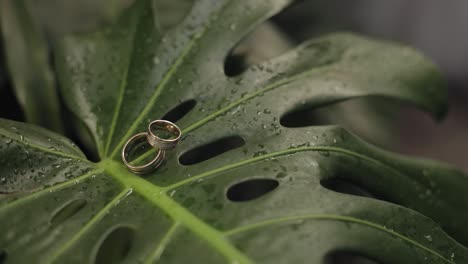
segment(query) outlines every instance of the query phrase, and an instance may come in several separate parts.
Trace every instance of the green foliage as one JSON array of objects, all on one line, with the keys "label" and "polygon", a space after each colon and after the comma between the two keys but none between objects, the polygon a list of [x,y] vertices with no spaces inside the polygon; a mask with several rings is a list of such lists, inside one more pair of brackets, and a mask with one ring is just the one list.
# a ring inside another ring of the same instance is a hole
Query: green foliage
[{"label": "green foliage", "polygon": [[[468,180],[461,172],[436,162],[412,159],[377,149],[337,126],[286,127],[284,115],[301,109],[318,107],[354,98],[378,96],[412,103],[438,117],[445,111],[446,92],[438,70],[426,59],[410,48],[347,34],[334,34],[310,41],[276,58],[252,66],[240,75],[228,77],[223,72],[224,61],[229,52],[248,32],[286,6],[289,1],[280,0],[258,1],[200,0],[182,23],[163,35],[159,34],[149,1],[138,1],[112,25],[93,33],[68,36],[58,43],[55,53],[59,84],[66,104],[89,129],[98,150],[100,162],[90,162],[69,139],[32,125],[5,120],[0,120],[0,224],[0,256],[10,263],[99,263],[123,261],[127,263],[266,263],[321,263],[331,254],[346,251],[385,263],[464,263],[468,258],[468,230],[464,227],[468,217],[468,201],[463,198]],[[163,117],[176,121],[183,131],[182,141],[159,170],[145,177],[136,176],[127,171],[120,161],[120,151],[128,137],[145,129],[149,121]]]},{"label": "green foliage", "polygon": [[41,29],[34,23],[29,15],[26,7],[22,1],[5,0],[0,3],[1,30],[2,30],[9,72],[14,86],[14,90],[17,98],[22,107],[27,121],[44,126],[59,132],[63,132],[63,127],[61,121],[58,96],[56,92],[55,80],[49,65],[48,57],[49,55],[46,41],[41,33]]},{"label": "green foliage", "polygon": [[82,0],[78,1],[70,0],[43,0],[39,1],[31,0],[18,0],[14,2],[22,2],[28,11],[35,24],[41,27],[50,34],[55,35],[67,34],[71,32],[84,32],[96,29],[103,24],[115,21],[123,11],[127,9],[136,0]]}]

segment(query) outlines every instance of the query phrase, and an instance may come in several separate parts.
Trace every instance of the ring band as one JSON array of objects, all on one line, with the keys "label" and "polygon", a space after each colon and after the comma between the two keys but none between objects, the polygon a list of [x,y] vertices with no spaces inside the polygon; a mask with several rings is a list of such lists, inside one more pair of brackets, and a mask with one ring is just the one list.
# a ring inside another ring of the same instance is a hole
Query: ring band
[{"label": "ring band", "polygon": [[[169,121],[165,120],[154,120],[148,125],[147,140],[151,146],[161,150],[167,150],[175,148],[181,136],[181,130],[173,123]],[[158,129],[168,131],[172,136],[176,137],[172,139],[164,139],[159,137],[153,133],[153,129]]]},{"label": "ring band", "polygon": [[150,173],[157,169],[161,165],[164,160],[165,156],[165,152],[163,149],[159,149],[157,154],[155,158],[148,163],[140,166],[135,166],[130,164],[127,160],[129,153],[129,151],[141,143],[147,140],[147,132],[143,132],[137,134],[133,136],[127,141],[122,150],[121,157],[123,162],[127,167],[131,171],[136,174],[145,174]]}]

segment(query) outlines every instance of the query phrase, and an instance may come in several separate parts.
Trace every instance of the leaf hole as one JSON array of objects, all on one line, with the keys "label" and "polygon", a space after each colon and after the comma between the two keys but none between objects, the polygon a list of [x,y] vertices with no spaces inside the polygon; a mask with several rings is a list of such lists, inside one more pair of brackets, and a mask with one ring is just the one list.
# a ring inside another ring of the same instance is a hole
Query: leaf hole
[{"label": "leaf hole", "polygon": [[114,229],[108,234],[99,247],[95,260],[95,264],[108,263],[119,263],[123,261],[128,255],[130,251],[134,241],[135,237],[135,231],[128,227],[121,226]]},{"label": "leaf hole", "polygon": [[335,124],[339,124],[352,130],[358,130],[360,126],[367,126],[370,120],[374,121],[380,125],[384,125],[386,121],[393,121],[398,116],[395,110],[407,106],[404,102],[387,97],[379,96],[364,96],[353,98],[329,102],[319,105],[311,105],[303,104],[294,108],[283,115],[280,119],[280,123],[285,127],[300,127]]},{"label": "leaf hole", "polygon": [[7,252],[5,250],[1,250],[0,248],[0,264],[2,264],[6,263],[7,257]]},{"label": "leaf hole", "polygon": [[328,123],[324,118],[323,116],[321,117],[317,107],[303,108],[302,106],[301,108],[295,109],[287,113],[280,118],[280,124],[285,127],[291,128],[311,126],[324,125]]},{"label": "leaf hole", "polygon": [[383,97],[371,96],[362,97],[328,102],[323,104],[313,105],[303,103],[289,111],[280,118],[280,124],[285,127],[293,128],[297,127],[318,126],[322,125],[339,124],[345,127],[352,127],[353,123],[351,122],[359,122],[359,120],[364,119],[364,121],[368,122],[369,116],[386,115],[378,109],[384,104],[388,104],[392,99],[384,99]]},{"label": "leaf hole", "polygon": [[357,196],[372,198],[382,200],[384,199],[379,199],[377,195],[373,193],[359,185],[346,179],[334,177],[332,178],[326,179],[321,181],[320,184],[324,187],[330,190],[335,192],[347,194]]},{"label": "leaf hole", "polygon": [[181,103],[166,113],[162,118],[162,119],[167,120],[172,122],[176,122],[179,120],[191,111],[196,105],[196,101],[192,99]]},{"label": "leaf hole", "polygon": [[77,213],[81,210],[87,205],[87,201],[84,199],[78,199],[68,203],[57,211],[53,216],[50,221],[52,227],[55,227],[59,225]]},{"label": "leaf hole", "polygon": [[398,120],[403,110],[409,108],[407,103],[392,98],[381,96],[364,96],[314,105],[308,104],[304,102],[283,114],[280,119],[280,124],[285,127],[292,128],[328,125],[338,125],[358,135],[363,139],[376,145],[387,148],[391,150],[396,150],[395,147],[394,139],[400,129],[395,124],[395,120]]},{"label": "leaf hole", "polygon": [[247,67],[246,57],[241,51],[233,50],[226,58],[224,66],[224,69],[226,76],[232,77],[238,75],[239,75],[243,72],[244,72]]},{"label": "leaf hole", "polygon": [[325,258],[325,264],[383,264],[363,254],[352,251],[351,251],[340,250],[329,253]]},{"label": "leaf hole", "polygon": [[279,181],[272,179],[249,179],[251,180],[244,181],[233,185],[229,187],[226,194],[228,199],[234,202],[241,202],[253,200],[265,195],[270,192],[274,191],[279,185]]},{"label": "leaf hole", "polygon": [[240,147],[246,144],[245,143],[244,139],[239,136],[229,136],[231,137],[226,137],[207,144],[196,147],[186,152],[179,157],[179,162],[183,165],[191,165],[196,164],[222,154],[226,152]]}]

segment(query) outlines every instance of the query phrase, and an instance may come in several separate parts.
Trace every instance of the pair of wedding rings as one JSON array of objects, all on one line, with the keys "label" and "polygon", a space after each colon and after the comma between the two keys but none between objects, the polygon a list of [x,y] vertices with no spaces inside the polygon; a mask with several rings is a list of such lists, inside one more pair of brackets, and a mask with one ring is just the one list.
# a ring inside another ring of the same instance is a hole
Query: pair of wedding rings
[{"label": "pair of wedding rings", "polygon": [[[161,165],[165,158],[166,151],[175,148],[178,143],[181,136],[181,130],[172,122],[165,120],[153,120],[148,126],[147,132],[138,133],[130,138],[123,147],[121,155],[123,163],[125,164],[130,171],[136,174],[145,174],[153,172]],[[141,165],[132,165],[128,160],[131,151],[140,146],[145,141],[157,150],[157,154],[152,160],[145,164]],[[170,138],[164,138],[157,135],[157,134],[153,132],[158,130],[163,131],[169,134]]]}]

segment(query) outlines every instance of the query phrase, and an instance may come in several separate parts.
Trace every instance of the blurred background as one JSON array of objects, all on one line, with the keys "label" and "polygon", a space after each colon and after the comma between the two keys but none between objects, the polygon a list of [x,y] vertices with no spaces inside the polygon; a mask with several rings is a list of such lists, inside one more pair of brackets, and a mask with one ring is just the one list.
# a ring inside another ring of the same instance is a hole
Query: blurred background
[{"label": "blurred background", "polygon": [[[412,107],[401,105],[395,110],[386,107],[387,103],[375,102],[358,99],[311,111],[310,115],[319,116],[322,124],[339,123],[370,142],[397,152],[440,160],[457,166],[468,172],[468,73],[468,28],[465,24],[468,2],[464,0],[441,1],[437,0],[394,0],[390,1],[360,0],[347,1],[339,0],[296,0],[293,5],[271,19],[238,45],[226,62],[229,68],[241,68],[260,60],[277,55],[307,39],[337,31],[351,31],[377,38],[404,43],[419,49],[439,65],[445,76],[449,90],[450,110],[444,120],[438,123],[428,115]],[[0,62],[0,117],[23,121],[31,121],[66,134],[79,143],[86,146],[86,140],[70,133],[75,130],[66,122],[56,121],[74,119],[71,113],[56,110],[64,108],[56,89],[51,40],[65,33],[87,31],[113,20],[131,4],[133,0],[108,0],[92,1],[55,0],[29,1],[2,0],[0,7],[2,35]],[[156,0],[155,10],[160,14],[162,31],[168,29],[179,20],[190,6],[191,0]],[[57,116],[44,114],[40,111],[58,112]]]}]

